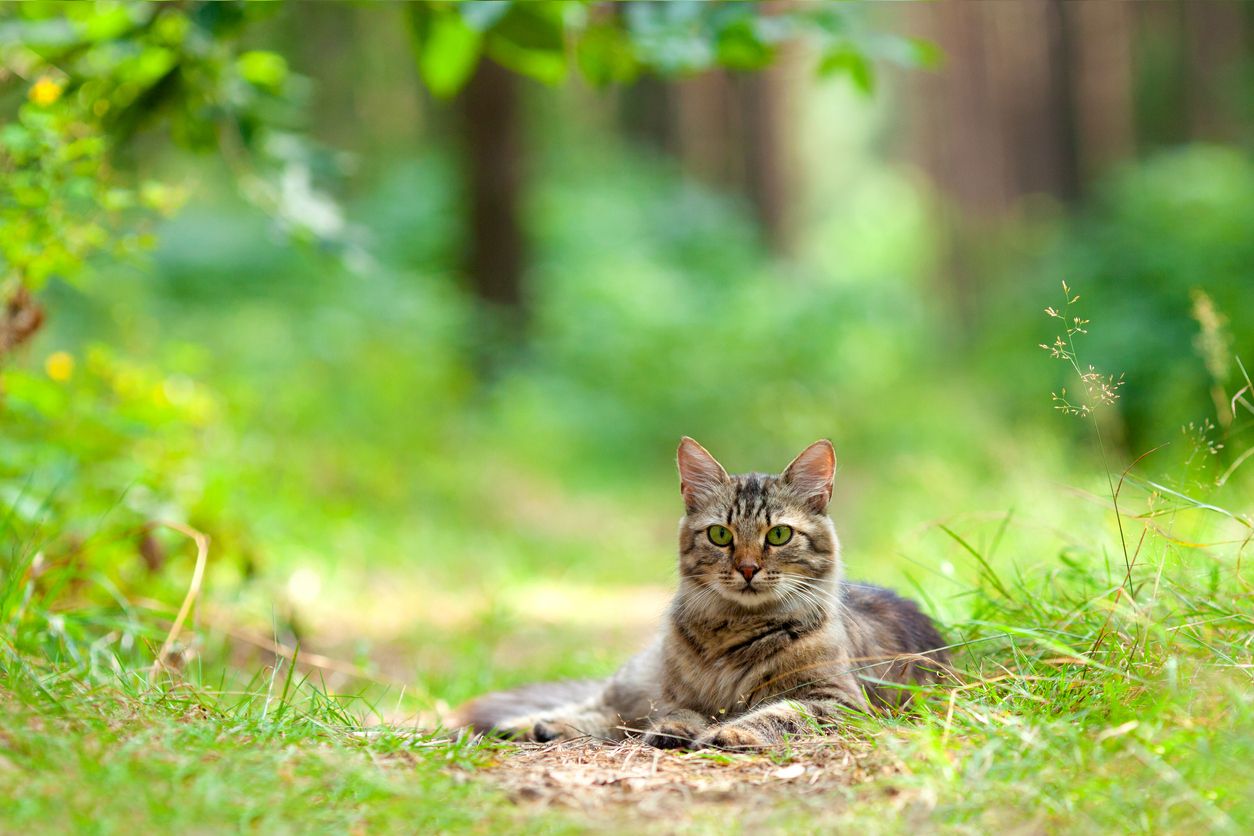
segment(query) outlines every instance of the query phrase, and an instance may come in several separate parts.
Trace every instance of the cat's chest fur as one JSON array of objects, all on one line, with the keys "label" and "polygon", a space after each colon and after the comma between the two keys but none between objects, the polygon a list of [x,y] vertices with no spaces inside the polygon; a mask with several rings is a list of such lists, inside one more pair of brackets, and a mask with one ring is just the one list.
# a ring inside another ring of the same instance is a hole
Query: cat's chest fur
[{"label": "cat's chest fur", "polygon": [[670,621],[663,647],[663,688],[665,701],[675,706],[694,710],[711,717],[735,716],[798,686],[797,673],[808,668],[812,678],[821,678],[842,643],[828,620],[812,614],[794,617],[750,615],[720,619]]}]

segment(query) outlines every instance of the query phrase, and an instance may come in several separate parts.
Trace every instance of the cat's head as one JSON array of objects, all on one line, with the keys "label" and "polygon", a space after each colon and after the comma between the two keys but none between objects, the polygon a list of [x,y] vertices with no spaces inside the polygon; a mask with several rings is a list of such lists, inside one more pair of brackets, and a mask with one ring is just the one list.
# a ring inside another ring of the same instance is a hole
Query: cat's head
[{"label": "cat's head", "polygon": [[840,569],[839,544],[832,521],[825,512],[831,497],[836,460],[831,443],[823,439],[807,447],[778,476],[755,473],[730,476],[714,457],[694,440],[685,436],[678,447],[678,462],[685,513],[680,525],[680,575],[693,593],[707,602],[724,601],[746,608],[820,605]]}]

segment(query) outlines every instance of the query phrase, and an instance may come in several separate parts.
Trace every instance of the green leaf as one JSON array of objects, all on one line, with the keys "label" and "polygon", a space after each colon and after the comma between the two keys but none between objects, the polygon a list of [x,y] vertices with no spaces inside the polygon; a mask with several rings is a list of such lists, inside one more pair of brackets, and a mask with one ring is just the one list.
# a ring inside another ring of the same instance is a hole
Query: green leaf
[{"label": "green leaf", "polygon": [[243,53],[236,59],[236,68],[242,78],[255,86],[277,92],[281,89],[289,74],[287,62],[280,54],[269,51],[255,50]]},{"label": "green leaf", "polygon": [[564,3],[538,0],[530,3],[511,5],[508,11],[492,28],[488,34],[487,50],[492,57],[505,67],[548,84],[556,84],[565,80],[567,68],[565,41]]},{"label": "green leaf", "polygon": [[560,84],[566,78],[567,66],[564,52],[546,52],[523,49],[510,41],[498,38],[489,38],[487,50],[489,55],[504,67],[550,85]]},{"label": "green leaf", "polygon": [[722,29],[718,34],[716,44],[716,54],[720,64],[731,69],[748,70],[761,69],[770,63],[774,55],[774,49],[760,38],[752,20],[746,18],[738,20]]},{"label": "green leaf", "polygon": [[929,69],[937,69],[944,63],[944,52],[936,43],[920,38],[909,38],[908,42],[910,46],[914,65]]},{"label": "green leaf", "polygon": [[98,4],[93,8],[92,13],[83,23],[83,33],[89,41],[98,42],[116,38],[126,33],[134,24],[132,13],[136,9],[123,5],[114,5]]},{"label": "green leaf", "polygon": [[533,2],[511,5],[507,12],[491,28],[492,35],[509,43],[522,50],[550,53],[554,52],[561,53],[565,45],[563,13],[563,4],[549,0],[533,0]]},{"label": "green leaf", "polygon": [[603,25],[589,28],[580,39],[577,48],[577,61],[584,76],[591,84],[599,86],[630,81],[638,75],[639,67],[632,45],[625,32],[613,26]]},{"label": "green leaf", "polygon": [[869,60],[860,52],[849,46],[840,46],[826,53],[821,60],[818,69],[819,74],[824,77],[840,74],[847,74],[858,90],[865,94],[870,94],[874,88],[874,72]]},{"label": "green leaf", "polygon": [[440,97],[450,97],[460,90],[469,78],[479,59],[482,43],[481,34],[468,25],[464,17],[451,7],[431,4],[414,4],[409,7],[415,57],[420,75],[433,94]]},{"label": "green leaf", "polygon": [[28,129],[19,123],[12,122],[0,128],[0,146],[14,153],[22,154],[33,149],[35,141]]},{"label": "green leaf", "polygon": [[144,88],[149,87],[163,77],[177,64],[178,56],[173,50],[162,47],[151,46],[145,48],[136,58],[126,63],[127,80]]},{"label": "green leaf", "polygon": [[190,23],[186,15],[175,9],[164,9],[155,20],[151,28],[153,39],[157,42],[169,46],[177,46],[183,43],[190,28]]}]

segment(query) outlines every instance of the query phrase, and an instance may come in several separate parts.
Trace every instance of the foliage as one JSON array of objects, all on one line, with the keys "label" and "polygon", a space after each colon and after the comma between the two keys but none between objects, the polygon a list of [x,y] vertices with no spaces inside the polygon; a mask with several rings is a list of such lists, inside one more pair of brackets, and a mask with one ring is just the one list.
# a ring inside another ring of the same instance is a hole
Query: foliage
[{"label": "foliage", "polygon": [[[147,652],[148,642],[159,641],[154,625],[140,617],[133,601],[141,597],[174,598],[186,575],[181,557],[185,549],[159,525],[185,522],[196,507],[202,480],[194,457],[205,427],[218,417],[219,406],[205,388],[182,376],[157,374],[149,367],[127,362],[97,346],[79,362],[68,352],[53,353],[42,370],[10,369],[6,379],[4,434],[0,441],[0,491],[5,511],[0,523],[0,622],[5,634],[6,666],[18,663],[18,647],[56,665],[69,665],[91,681],[112,680],[125,661]],[[56,601],[61,612],[31,604],[43,597]]]},{"label": "foliage", "polygon": [[[922,188],[860,147],[847,155],[862,176],[796,263],[783,268],[760,249],[744,207],[595,132],[552,131],[528,206],[535,316],[526,344],[487,382],[474,367],[479,314],[456,280],[458,191],[452,155],[434,146],[379,160],[339,207],[314,188],[320,160],[298,137],[299,83],[283,57],[248,40],[260,4],[40,4],[6,7],[0,33],[6,76],[2,249],[7,281],[39,288],[57,313],[36,343],[7,359],[0,441],[0,795],[0,829],[587,830],[589,819],[512,805],[489,781],[508,749],[363,727],[429,712],[487,689],[540,678],[605,675],[641,643],[673,582],[674,439],[693,432],[738,469],[778,467],[803,442],[831,434],[842,457],[834,506],[850,576],[912,588],[957,646],[962,685],[921,695],[910,713],[845,730],[890,768],[816,804],[755,798],[750,812],[776,828],[920,829],[1249,830],[1254,719],[1250,680],[1248,403],[1234,353],[1249,359],[1250,159],[1240,152],[1195,147],[1119,171],[1078,218],[1032,227],[1033,246],[1012,254],[976,325],[957,324],[932,302],[930,228],[940,222]],[[820,63],[865,85],[872,57],[918,46],[866,36],[852,8],[796,3],[785,17],[752,3],[413,5],[420,71],[433,91],[451,94],[484,56],[546,81],[579,71],[596,84],[713,66],[756,68],[793,34],[819,37]],[[1123,370],[1127,381],[1092,423],[1109,441],[1101,459],[1090,457],[1090,426],[1050,414],[1050,360],[1034,346],[1055,336],[1056,371],[1097,387],[1071,407],[1091,414]],[[192,544],[162,524],[189,525],[211,537],[207,577],[168,670],[152,668],[193,572]],[[196,163],[202,186],[178,215],[167,136],[227,159],[224,173]],[[300,238],[354,242],[352,227],[372,230],[371,262],[326,259],[269,232],[275,214]],[[1197,459],[1158,453],[1121,467],[1185,423]],[[725,831],[726,805],[661,825]],[[1085,307],[1041,320],[1062,276]],[[115,263],[153,241],[140,270]],[[1118,408],[1134,432],[1105,435]],[[609,828],[637,829],[631,810]]]},{"label": "foliage", "polygon": [[6,124],[0,135],[5,188],[0,208],[0,227],[3,231],[2,255],[5,269],[4,283],[10,295],[18,284],[37,291],[52,274],[69,279],[78,275],[89,258],[104,250],[126,251],[140,241],[134,232],[115,234],[122,222],[115,216],[136,202],[134,191],[110,188],[105,182],[104,139],[68,109],[55,106],[62,93],[62,85],[45,76],[30,87],[28,102],[19,107],[17,119]]},{"label": "foliage", "polygon": [[275,52],[242,49],[240,39],[252,21],[268,13],[271,5],[237,2],[154,3],[128,0],[116,3],[35,2],[6,6],[0,18],[0,56],[7,90],[0,101],[6,124],[0,134],[0,168],[4,173],[0,206],[0,291],[6,299],[41,288],[49,278],[78,279],[94,257],[127,255],[152,243],[141,222],[153,212],[168,214],[182,201],[184,191],[144,168],[154,143],[171,140],[184,148],[219,150],[235,168],[245,191],[298,231],[333,239],[341,230],[316,193],[300,179],[308,180],[308,149],[289,130],[296,127],[293,92],[285,59]]},{"label": "foliage", "polygon": [[[274,4],[231,2],[158,3],[129,0],[116,3],[36,2],[8,8],[0,20],[0,60],[9,72],[8,123],[0,134],[0,169],[6,173],[0,204],[0,291],[12,310],[0,328],[0,355],[30,336],[43,318],[28,298],[53,275],[68,280],[81,276],[94,256],[126,256],[151,242],[142,225],[145,211],[171,212],[182,200],[182,189],[142,171],[151,141],[139,137],[161,136],[187,148],[219,151],[234,172],[243,193],[273,216],[291,235],[335,247],[363,262],[338,206],[315,186],[314,175],[326,162],[300,133],[296,89],[285,58],[277,52],[243,48],[242,37]],[[810,32],[818,37],[822,73],[847,72],[860,88],[871,89],[871,58],[929,64],[935,54],[923,43],[864,33],[844,10],[825,4],[770,11],[754,3],[602,4],[547,0],[540,2],[445,3],[419,2],[408,5],[419,71],[433,93],[448,96],[460,89],[483,54],[515,71],[553,84],[564,79],[572,59],[593,83],[627,82],[641,72],[689,73],[719,65],[748,71],[766,66],[784,41]]]},{"label": "foliage", "polygon": [[[1254,220],[1254,166],[1249,157],[1233,150],[1203,147],[1161,154],[1144,166],[1126,168],[1103,187],[1092,209],[1076,221],[1072,244],[1060,253],[1059,265],[1074,282],[1092,286],[1091,304],[1122,313],[1120,321],[1100,330],[1093,340],[1093,353],[1102,358],[1118,357],[1130,380],[1155,380],[1155,386],[1131,389],[1124,411],[1133,428],[1162,431],[1169,422],[1180,425],[1201,417],[1180,410],[1182,404],[1205,402],[1212,385],[1218,385],[1227,396],[1216,398],[1214,418],[1226,424],[1234,416],[1224,403],[1245,383],[1232,357],[1254,358],[1254,314],[1248,303],[1248,265],[1254,262],[1254,244],[1247,232]],[[1178,315],[1195,307],[1199,290],[1211,300],[1216,317],[1209,322],[1210,338],[1232,342],[1212,361],[1196,348],[1208,331],[1195,318]],[[1152,332],[1154,340],[1141,339]]]},{"label": "foliage", "polygon": [[[796,829],[816,820],[890,832],[922,825],[988,828],[1029,820],[1043,829],[1244,830],[1252,824],[1247,761],[1254,746],[1254,701],[1249,698],[1249,636],[1254,617],[1242,560],[1250,542],[1251,520],[1223,507],[1225,493],[1188,498],[1162,490],[1137,476],[1130,477],[1119,511],[1136,544],[1131,564],[1112,566],[1108,554],[1120,550],[1109,528],[1091,528],[1095,515],[1109,517],[1112,509],[1065,502],[1064,519],[1074,536],[1030,567],[1004,558],[1017,534],[1047,552],[1033,521],[993,520],[998,535],[982,547],[973,522],[952,533],[954,550],[979,579],[951,582],[965,612],[945,627],[956,648],[961,685],[920,694],[910,714],[848,726],[840,735],[876,749],[885,774],[817,808],[787,793],[755,800],[752,815],[771,827]],[[133,604],[123,609],[68,607],[76,586],[94,582],[77,563],[52,564],[42,575],[18,571],[0,594],[0,621],[4,626],[0,786],[15,802],[3,814],[9,826],[188,825],[298,827],[313,825],[466,830],[488,827],[565,830],[587,824],[552,811],[515,807],[490,786],[488,769],[509,751],[392,729],[362,730],[363,721],[386,715],[391,695],[377,688],[339,696],[282,661],[251,676],[221,666],[219,638],[211,636],[180,678],[148,677],[151,646],[161,637],[161,610]],[[496,683],[557,672],[523,659],[510,665],[496,660]],[[717,831],[723,824],[716,812],[697,803],[691,811],[693,829]],[[777,763],[807,765],[807,750],[802,746],[776,756]],[[551,659],[560,628],[553,628],[540,651]],[[909,811],[909,825],[887,816],[894,803]],[[486,631],[471,641],[482,646],[501,639]],[[1144,804],[1147,792],[1163,803]]]},{"label": "foliage", "polygon": [[[1084,546],[1065,550],[1037,570],[989,571],[974,598],[971,620],[954,626],[967,648],[966,685],[924,711],[922,726],[898,727],[892,745],[910,770],[894,783],[905,797],[931,806],[933,820],[988,826],[1030,820],[1047,829],[1118,829],[1132,826],[1149,831],[1187,829],[1242,830],[1250,825],[1249,778],[1238,765],[1254,743],[1254,703],[1248,698],[1249,672],[1237,659],[1248,658],[1249,586],[1240,569],[1252,521],[1207,510],[1201,502],[1170,497],[1150,491],[1141,494],[1143,510],[1128,512],[1136,502],[1124,491],[1125,526],[1148,532],[1138,537],[1132,568],[1102,569],[1102,555]],[[1173,532],[1183,530],[1219,534],[1220,543],[1184,543]],[[863,802],[858,818],[876,816],[874,804]],[[1145,804],[1147,792],[1164,803]],[[990,554],[972,553],[987,565]],[[1154,521],[1167,518],[1169,529]]]},{"label": "foliage", "polygon": [[[1125,164],[1094,185],[1094,197],[1072,216],[1047,215],[1009,225],[998,235],[986,235],[980,253],[981,318],[972,335],[973,359],[982,376],[998,376],[1000,407],[1017,420],[1036,413],[1039,393],[1025,383],[1041,373],[1041,363],[1016,352],[1025,332],[1051,344],[1059,334],[1039,327],[1040,301],[1052,299],[1060,277],[1083,291],[1085,318],[1094,320],[1086,357],[1098,370],[1118,369],[1125,380],[1117,407],[1104,418],[1113,443],[1135,452],[1172,440],[1171,454],[1183,461],[1196,446],[1196,430],[1205,427],[1201,447],[1225,448],[1215,459],[1229,462],[1244,449],[1229,442],[1228,433],[1238,428],[1231,401],[1245,384],[1239,361],[1249,370],[1254,352],[1254,324],[1245,296],[1254,249],[1243,228],[1254,220],[1250,187],[1254,180],[1254,164],[1247,153],[1228,148],[1192,146],[1157,153],[1142,162]],[[1055,387],[1067,385],[1059,367]]]},{"label": "foliage", "polygon": [[884,59],[911,65],[934,65],[939,56],[926,42],[865,31],[855,10],[837,3],[773,4],[754,2],[590,2],[583,0],[531,0],[527,2],[455,3],[438,0],[409,4],[417,65],[426,84],[436,95],[451,96],[465,84],[483,55],[514,71],[548,83],[562,82],[574,65],[591,84],[628,83],[642,73],[690,74],[717,67],[750,71],[768,66],[786,41],[812,37],[817,47],[819,72],[824,75],[847,74],[857,87],[869,93],[874,81],[873,60]]}]

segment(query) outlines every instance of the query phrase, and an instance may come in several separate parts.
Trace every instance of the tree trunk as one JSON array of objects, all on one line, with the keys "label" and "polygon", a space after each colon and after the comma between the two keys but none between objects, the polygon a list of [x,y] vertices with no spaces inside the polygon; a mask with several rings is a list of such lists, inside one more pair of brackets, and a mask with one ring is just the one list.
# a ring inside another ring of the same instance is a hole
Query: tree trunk
[{"label": "tree trunk", "polygon": [[461,94],[462,132],[469,216],[465,269],[473,292],[491,308],[504,313],[507,320],[520,321],[524,295],[522,284],[525,259],[525,245],[520,215],[520,206],[523,183],[523,156],[519,93],[520,82],[516,76],[488,59],[484,59]]},{"label": "tree trunk", "polygon": [[1043,74],[1047,93],[1043,108],[1046,118],[1053,126],[1052,156],[1053,172],[1052,192],[1065,202],[1072,203],[1079,199],[1081,190],[1077,133],[1076,100],[1073,79],[1073,65],[1074,59],[1073,36],[1068,25],[1067,9],[1062,0],[1049,0],[1044,10],[1045,27],[1047,44],[1045,58],[1047,65]]},{"label": "tree trunk", "polygon": [[1132,156],[1135,152],[1133,85],[1133,33],[1134,11],[1129,5],[1121,3],[1076,3],[1066,9],[1074,46],[1075,66],[1074,73],[1078,164],[1082,181],[1091,182],[1113,164]]},{"label": "tree trunk", "polygon": [[741,155],[738,141],[741,131],[734,93],[729,76],[725,70],[715,69],[674,83],[676,129],[678,152],[685,170],[704,182],[718,186],[735,187],[742,182]]},{"label": "tree trunk", "polygon": [[652,76],[643,76],[623,90],[619,103],[619,120],[624,133],[655,152],[674,155],[679,149],[678,129],[674,115],[675,105],[675,90],[671,83]]},{"label": "tree trunk", "polygon": [[1190,138],[1198,141],[1237,143],[1241,138],[1242,109],[1246,103],[1232,94],[1233,80],[1240,71],[1243,58],[1249,51],[1249,38],[1245,27],[1250,12],[1239,3],[1190,3],[1183,6],[1187,53],[1186,62],[1187,84],[1191,93],[1188,115]]},{"label": "tree trunk", "polygon": [[1183,2],[1130,4],[1137,18],[1135,59],[1134,94],[1138,148],[1142,153],[1183,143],[1189,140],[1189,114],[1194,91],[1189,90],[1185,36],[1185,14]]},{"label": "tree trunk", "polygon": [[774,66],[757,73],[734,74],[718,69],[675,82],[644,78],[626,92],[620,114],[624,132],[655,149],[676,156],[687,173],[712,186],[745,194],[769,248],[778,255],[789,252],[793,196],[791,173],[792,156],[786,129],[790,121],[786,108],[787,66]]},{"label": "tree trunk", "polygon": [[790,253],[792,239],[791,156],[786,128],[792,121],[787,112],[785,67],[776,65],[756,73],[741,76],[737,79],[744,145],[744,173],[745,189],[769,248],[779,256]]}]

